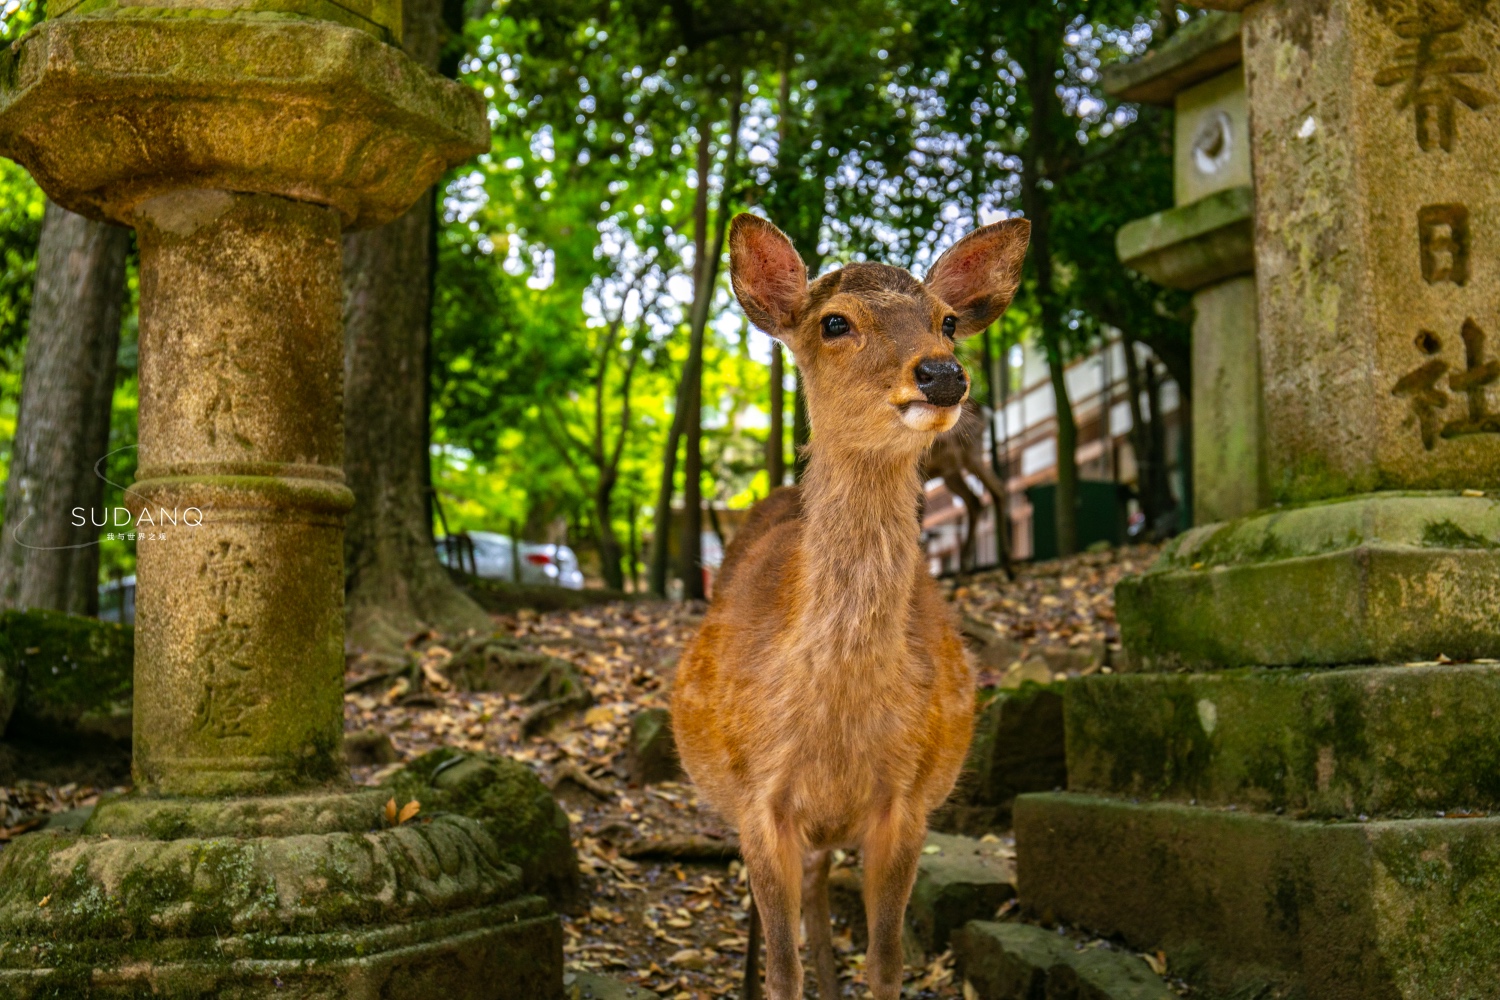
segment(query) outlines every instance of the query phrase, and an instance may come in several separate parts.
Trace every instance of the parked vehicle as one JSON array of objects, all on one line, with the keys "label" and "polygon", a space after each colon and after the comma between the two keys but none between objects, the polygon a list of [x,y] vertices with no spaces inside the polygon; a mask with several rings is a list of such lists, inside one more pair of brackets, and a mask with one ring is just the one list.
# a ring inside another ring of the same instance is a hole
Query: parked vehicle
[{"label": "parked vehicle", "polygon": [[[437,541],[438,558],[446,565],[483,578],[510,581],[516,580],[516,569],[512,554],[513,542],[509,536],[485,531],[471,531],[447,536]],[[526,584],[550,584],[572,589],[583,589],[584,580],[576,555],[569,546],[523,542],[520,546],[520,565],[519,582]]]},{"label": "parked vehicle", "polygon": [[135,616],[136,576],[130,575],[99,586],[99,609],[98,616],[100,620],[134,625]]}]

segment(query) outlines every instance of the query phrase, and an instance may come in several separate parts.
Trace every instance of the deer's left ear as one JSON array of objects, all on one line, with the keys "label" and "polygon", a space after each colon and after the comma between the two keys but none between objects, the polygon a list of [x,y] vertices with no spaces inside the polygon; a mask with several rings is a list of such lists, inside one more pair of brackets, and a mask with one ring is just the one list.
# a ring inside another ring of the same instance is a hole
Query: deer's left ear
[{"label": "deer's left ear", "polygon": [[958,318],[957,336],[968,336],[983,330],[1005,311],[1019,286],[1024,258],[1029,240],[1030,224],[1027,219],[1009,219],[983,227],[965,236],[942,255],[925,279],[925,285],[931,292],[953,309]]}]

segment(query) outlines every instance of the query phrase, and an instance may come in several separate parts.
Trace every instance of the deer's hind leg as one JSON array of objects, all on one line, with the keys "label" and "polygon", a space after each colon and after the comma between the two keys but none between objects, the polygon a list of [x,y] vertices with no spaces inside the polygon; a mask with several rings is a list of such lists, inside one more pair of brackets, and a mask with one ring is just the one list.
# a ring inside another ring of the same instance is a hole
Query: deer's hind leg
[{"label": "deer's hind leg", "polygon": [[798,925],[802,902],[802,845],[794,833],[768,816],[756,822],[741,824],[741,849],[749,875],[753,898],[759,914],[765,944],[766,1000],[800,1000],[803,996],[803,969],[800,955]]},{"label": "deer's hind leg", "polygon": [[864,869],[863,892],[868,927],[867,982],[874,1000],[896,1000],[900,997],[903,974],[902,932],[905,912],[915,878],[926,831],[925,814],[910,816],[898,805],[890,809],[871,826],[861,846]]},{"label": "deer's hind leg", "polygon": [[829,850],[810,851],[804,858],[802,890],[803,902],[803,921],[816,975],[819,1000],[836,1000],[840,996],[836,965],[831,941],[831,917],[828,896],[828,879],[831,859]]}]

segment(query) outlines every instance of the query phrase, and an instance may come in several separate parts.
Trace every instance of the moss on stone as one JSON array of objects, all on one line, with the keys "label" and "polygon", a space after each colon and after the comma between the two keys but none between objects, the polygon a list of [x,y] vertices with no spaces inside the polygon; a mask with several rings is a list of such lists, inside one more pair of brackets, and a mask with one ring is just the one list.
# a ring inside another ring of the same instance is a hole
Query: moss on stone
[{"label": "moss on stone", "polygon": [[1436,665],[1325,671],[1243,670],[1196,674],[1137,674],[1081,678],[1069,684],[1067,702],[1069,779],[1072,788],[1154,799],[1185,800],[1321,816],[1409,815],[1440,810],[1500,808],[1500,668],[1483,665]]},{"label": "moss on stone", "polygon": [[[133,628],[55,611],[9,611],[0,616],[0,631],[4,638],[0,653],[17,676],[17,724],[67,730],[85,723],[105,729],[126,729],[119,720],[127,720],[131,702],[134,655]],[[0,672],[10,673],[5,666],[0,666]]]},{"label": "moss on stone", "polygon": [[566,813],[532,770],[520,762],[490,754],[467,754],[444,747],[419,757],[385,781],[400,802],[417,798],[425,815],[452,813],[478,820],[495,841],[500,859],[521,869],[524,888],[542,894],[560,908],[576,903],[578,890],[578,865]]}]

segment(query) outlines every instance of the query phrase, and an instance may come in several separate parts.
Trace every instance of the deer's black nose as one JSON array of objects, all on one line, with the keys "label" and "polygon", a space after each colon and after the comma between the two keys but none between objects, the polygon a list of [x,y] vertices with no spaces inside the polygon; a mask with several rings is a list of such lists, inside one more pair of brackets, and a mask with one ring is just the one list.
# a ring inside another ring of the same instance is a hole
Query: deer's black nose
[{"label": "deer's black nose", "polygon": [[968,381],[963,367],[950,357],[923,359],[915,368],[915,377],[917,385],[931,404],[944,407],[956,405],[963,399],[968,387]]}]

